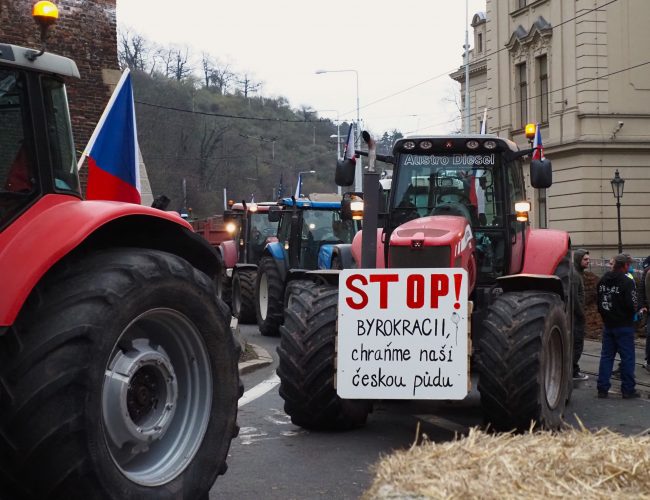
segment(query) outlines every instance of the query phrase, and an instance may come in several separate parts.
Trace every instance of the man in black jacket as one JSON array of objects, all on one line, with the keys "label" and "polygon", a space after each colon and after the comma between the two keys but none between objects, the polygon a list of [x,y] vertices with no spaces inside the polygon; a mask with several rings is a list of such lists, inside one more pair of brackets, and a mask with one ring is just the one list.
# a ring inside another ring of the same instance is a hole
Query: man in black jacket
[{"label": "man in black jacket", "polygon": [[582,249],[578,249],[574,251],[573,261],[575,272],[572,282],[573,316],[573,334],[574,338],[573,351],[573,381],[583,381],[588,379],[588,376],[580,371],[579,362],[584,346],[585,324],[585,300],[584,277],[584,271],[588,268],[590,261],[589,251]]},{"label": "man in black jacket", "polygon": [[599,281],[597,287],[597,299],[598,309],[604,323],[602,339],[602,347],[597,385],[598,397],[607,398],[611,385],[610,381],[614,360],[616,353],[620,355],[621,363],[620,367],[622,397],[626,399],[639,397],[639,393],[635,389],[634,365],[635,361],[634,330],[634,316],[637,310],[637,299],[634,281],[626,276],[632,259],[626,254],[618,254],[614,259],[613,270],[606,273]]}]

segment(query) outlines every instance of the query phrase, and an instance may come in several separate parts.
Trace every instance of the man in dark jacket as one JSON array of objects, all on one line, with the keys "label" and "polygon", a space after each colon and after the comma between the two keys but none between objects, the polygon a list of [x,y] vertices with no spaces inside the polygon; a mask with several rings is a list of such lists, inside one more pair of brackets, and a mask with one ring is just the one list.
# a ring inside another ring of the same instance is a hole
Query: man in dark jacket
[{"label": "man in dark jacket", "polygon": [[585,299],[584,276],[584,270],[589,267],[590,259],[589,252],[584,249],[578,249],[574,251],[573,262],[575,271],[572,283],[573,315],[573,324],[572,326],[574,339],[573,350],[573,381],[583,381],[588,379],[588,376],[580,371],[579,362],[584,346],[585,324]]},{"label": "man in dark jacket", "polygon": [[626,276],[632,259],[626,254],[618,254],[614,260],[613,270],[606,273],[599,281],[597,287],[597,301],[598,309],[604,323],[602,339],[602,347],[597,385],[598,397],[606,399],[611,385],[610,380],[615,357],[618,352],[621,360],[620,368],[622,397],[626,399],[639,397],[639,393],[635,389],[634,365],[635,361],[634,330],[634,316],[637,309],[637,300],[634,282]]},{"label": "man in dark jacket", "polygon": [[650,322],[647,315],[648,313],[650,302],[650,275],[648,271],[650,268],[650,255],[644,259],[642,265],[643,271],[640,283],[639,294],[639,312],[646,315],[646,336],[644,369],[650,372]]}]

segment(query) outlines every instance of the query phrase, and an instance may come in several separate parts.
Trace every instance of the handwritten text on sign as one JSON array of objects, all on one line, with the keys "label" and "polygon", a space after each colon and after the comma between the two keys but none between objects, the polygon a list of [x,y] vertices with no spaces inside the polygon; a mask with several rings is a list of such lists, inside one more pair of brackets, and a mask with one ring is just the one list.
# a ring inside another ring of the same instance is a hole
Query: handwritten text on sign
[{"label": "handwritten text on sign", "polygon": [[337,379],[337,392],[340,397],[352,399],[463,399],[467,393],[467,313],[468,287],[466,271],[458,268],[446,269],[371,269],[342,271],[339,278]]}]

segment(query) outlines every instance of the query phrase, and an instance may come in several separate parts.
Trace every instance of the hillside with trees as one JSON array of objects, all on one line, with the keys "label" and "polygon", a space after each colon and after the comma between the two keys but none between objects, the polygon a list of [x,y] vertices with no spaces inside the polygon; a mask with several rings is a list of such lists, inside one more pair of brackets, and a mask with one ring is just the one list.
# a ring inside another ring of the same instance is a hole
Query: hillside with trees
[{"label": "hillside with trees", "polygon": [[[298,172],[313,170],[317,173],[303,176],[303,192],[335,192],[334,175],[337,147],[336,141],[337,127],[331,120],[320,117],[316,111],[308,108],[292,109],[287,99],[282,97],[270,98],[262,96],[263,84],[249,74],[236,72],[228,65],[205,53],[197,57],[186,48],[157,46],[138,35],[125,30],[117,34],[120,63],[132,71],[140,147],[146,165],[154,196],[163,194],[172,200],[169,209],[191,208],[194,216],[201,217],[222,212],[224,188],[229,199],[265,201],[294,194]],[[385,153],[400,134],[395,131],[381,135],[379,146]],[[349,125],[345,122],[339,127],[343,141]]]}]

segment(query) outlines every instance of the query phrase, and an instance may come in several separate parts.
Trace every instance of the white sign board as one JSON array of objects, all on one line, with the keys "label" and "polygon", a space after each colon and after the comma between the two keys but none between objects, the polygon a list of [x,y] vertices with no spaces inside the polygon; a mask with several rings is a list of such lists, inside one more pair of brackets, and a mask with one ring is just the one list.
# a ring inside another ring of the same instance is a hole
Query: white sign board
[{"label": "white sign board", "polygon": [[342,271],[339,278],[338,326],[337,347],[337,392],[340,397],[348,399],[463,399],[468,393],[467,337],[468,281],[466,270],[458,268],[437,268],[433,269],[350,269]]}]

